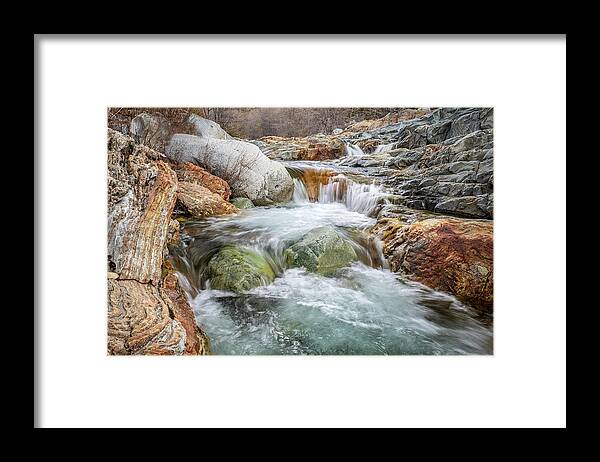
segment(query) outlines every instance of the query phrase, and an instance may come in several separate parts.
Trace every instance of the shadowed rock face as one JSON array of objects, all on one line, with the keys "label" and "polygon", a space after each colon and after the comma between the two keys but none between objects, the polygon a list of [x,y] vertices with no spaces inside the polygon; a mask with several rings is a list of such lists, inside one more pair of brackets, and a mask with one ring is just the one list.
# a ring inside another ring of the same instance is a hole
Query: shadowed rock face
[{"label": "shadowed rock face", "polygon": [[236,140],[224,140],[209,138],[203,138],[192,135],[175,134],[167,147],[166,154],[173,160],[179,162],[191,162],[204,168],[214,175],[224,179],[230,186],[232,194],[237,197],[245,197],[249,199],[256,205],[267,205],[290,201],[294,188],[292,179],[283,165],[268,158],[253,144]]},{"label": "shadowed rock face", "polygon": [[354,261],[358,261],[358,257],[353,247],[340,235],[336,231],[333,227],[327,226],[310,231],[297,242],[284,251],[284,256],[288,265],[294,267],[304,267],[309,271],[318,273],[327,276],[332,274],[339,269],[349,265]]},{"label": "shadowed rock face", "polygon": [[[209,351],[208,341],[199,328],[193,329],[189,321],[194,315],[181,289],[176,282],[174,271],[165,270],[168,243],[176,242],[178,238],[178,225],[171,217],[178,192],[177,177],[163,155],[144,146],[135,144],[134,139],[109,129],[108,139],[108,353],[117,355],[142,354],[170,355],[175,354],[205,354]],[[221,197],[206,190],[222,201]]]},{"label": "shadowed rock face", "polygon": [[387,257],[392,271],[397,271],[406,275],[415,280],[435,289],[451,293],[464,302],[483,311],[491,313],[493,306],[493,226],[492,222],[480,220],[468,220],[453,218],[428,218],[408,224],[396,218],[380,219],[373,231],[384,241],[384,253]]}]

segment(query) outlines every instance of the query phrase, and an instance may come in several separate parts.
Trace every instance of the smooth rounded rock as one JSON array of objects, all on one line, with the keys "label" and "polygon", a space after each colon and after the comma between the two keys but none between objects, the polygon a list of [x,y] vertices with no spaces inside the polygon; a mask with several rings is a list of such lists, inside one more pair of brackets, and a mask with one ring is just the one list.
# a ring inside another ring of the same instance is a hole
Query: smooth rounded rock
[{"label": "smooth rounded rock", "polygon": [[303,267],[312,272],[327,276],[332,274],[339,269],[350,265],[353,261],[357,261],[358,257],[352,245],[347,241],[331,226],[327,226],[312,230],[304,236],[297,242],[284,251],[284,255],[287,264],[292,267]]},{"label": "smooth rounded rock", "polygon": [[233,196],[249,198],[255,205],[268,205],[285,202],[291,199],[294,187],[292,179],[285,167],[280,163],[267,158],[256,145],[246,142],[235,140],[223,140],[184,134],[175,134],[166,148],[166,155],[174,161],[194,163],[206,169],[212,174],[224,179],[230,186]]},{"label": "smooth rounded rock", "polygon": [[225,290],[240,293],[262,285],[270,284],[275,279],[275,273],[267,261],[260,255],[248,249],[231,246],[224,246],[210,261],[207,268],[211,286],[214,289]]}]

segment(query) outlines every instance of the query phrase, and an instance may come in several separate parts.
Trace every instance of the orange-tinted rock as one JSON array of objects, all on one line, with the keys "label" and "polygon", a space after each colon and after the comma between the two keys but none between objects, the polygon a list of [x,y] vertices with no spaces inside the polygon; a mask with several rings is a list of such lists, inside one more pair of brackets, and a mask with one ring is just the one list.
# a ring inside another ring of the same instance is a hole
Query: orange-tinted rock
[{"label": "orange-tinted rock", "polygon": [[463,302],[487,312],[491,312],[493,308],[493,225],[490,221],[447,218],[431,218],[408,224],[393,218],[380,220],[373,230],[384,241],[384,253],[388,259],[392,271],[398,271],[417,281],[435,289],[451,293]]},{"label": "orange-tinted rock", "polygon": [[173,167],[177,175],[178,181],[192,183],[202,186],[210,191],[219,195],[226,201],[229,200],[231,193],[228,183],[224,180],[210,173],[204,169],[198,166],[188,162],[176,165]]},{"label": "orange-tinted rock", "polygon": [[239,211],[234,205],[224,200],[221,196],[198,184],[187,182],[179,182],[177,194],[177,201],[193,218],[202,218],[210,216],[229,214]]}]

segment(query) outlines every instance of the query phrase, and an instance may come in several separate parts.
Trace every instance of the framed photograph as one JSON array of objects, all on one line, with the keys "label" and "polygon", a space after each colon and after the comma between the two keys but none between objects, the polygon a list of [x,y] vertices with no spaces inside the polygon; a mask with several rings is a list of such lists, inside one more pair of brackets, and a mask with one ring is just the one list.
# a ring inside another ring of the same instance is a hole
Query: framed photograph
[{"label": "framed photograph", "polygon": [[[36,202],[36,277],[35,427],[564,427],[566,423],[566,35],[507,37],[494,36],[276,37],[162,36],[146,37],[38,35],[34,37]],[[538,217],[552,216],[552,235],[543,231]],[[352,62],[357,55],[369,57],[370,65]],[[275,68],[262,66],[264,59],[277,61]]]}]

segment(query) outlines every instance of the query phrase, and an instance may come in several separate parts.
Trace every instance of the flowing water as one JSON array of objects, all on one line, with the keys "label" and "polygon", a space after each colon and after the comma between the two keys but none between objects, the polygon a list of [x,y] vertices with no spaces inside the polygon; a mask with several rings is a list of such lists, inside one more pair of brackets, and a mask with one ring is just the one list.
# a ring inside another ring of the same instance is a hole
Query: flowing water
[{"label": "flowing water", "polygon": [[388,144],[382,144],[377,146],[374,152],[375,154],[388,152],[389,151],[393,149],[395,143],[390,143]]},{"label": "flowing water", "polygon": [[363,150],[358,146],[350,143],[346,143],[346,155],[349,156],[363,156],[364,154]]},{"label": "flowing water", "polygon": [[[354,180],[348,175],[326,168],[307,167],[299,163],[288,163],[288,169],[294,178],[295,190],[291,201],[284,205],[247,209],[237,215],[185,223],[182,244],[172,250],[172,258],[189,297],[198,322],[209,336],[214,354],[490,354],[492,350],[492,332],[475,319],[466,307],[450,296],[401,279],[387,268],[380,241],[369,235],[367,231],[376,221],[368,215],[381,200],[385,201],[385,191],[378,185]],[[334,226],[355,248],[359,261],[329,277],[311,273],[302,268],[288,268],[283,257],[284,250],[311,230],[324,225]],[[222,246],[232,244],[250,249],[264,256],[277,276],[271,284],[238,294],[212,289],[205,270],[210,259]]]}]

